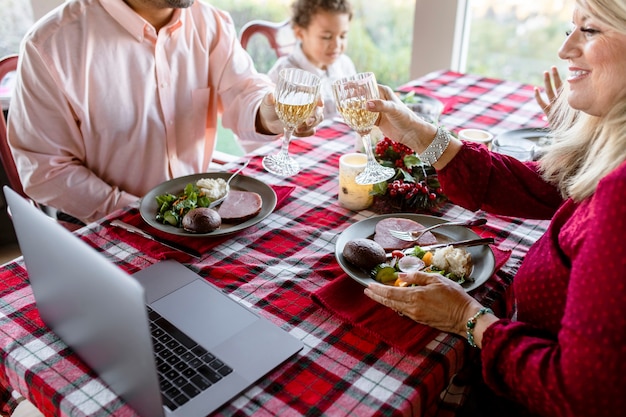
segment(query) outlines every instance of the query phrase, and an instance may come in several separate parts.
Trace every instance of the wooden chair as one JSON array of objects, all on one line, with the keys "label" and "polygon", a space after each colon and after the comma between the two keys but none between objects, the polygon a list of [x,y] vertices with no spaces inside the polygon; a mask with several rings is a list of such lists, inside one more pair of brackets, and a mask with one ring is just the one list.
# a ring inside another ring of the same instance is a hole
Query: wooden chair
[{"label": "wooden chair", "polygon": [[[47,214],[53,219],[70,231],[78,230],[82,225],[57,219],[55,210],[40,205],[31,199],[24,191],[12,153],[8,143],[7,127],[4,116],[0,117],[0,161],[7,177],[8,186]],[[0,59],[0,81],[9,73],[17,69],[18,55],[10,55]]]},{"label": "wooden chair", "polygon": [[244,49],[247,49],[250,40],[253,36],[258,35],[264,36],[268,41],[270,46],[275,53],[277,58],[289,54],[295,45],[296,41],[289,19],[281,22],[272,22],[264,20],[252,20],[244,25],[240,32],[240,41]]},{"label": "wooden chair", "polygon": [[[23,189],[11,151],[8,144],[7,133],[7,128],[4,116],[0,118],[0,160],[7,176],[8,184],[12,189],[24,197],[28,198]],[[17,69],[18,55],[10,55],[0,59],[0,81],[11,72]]]}]

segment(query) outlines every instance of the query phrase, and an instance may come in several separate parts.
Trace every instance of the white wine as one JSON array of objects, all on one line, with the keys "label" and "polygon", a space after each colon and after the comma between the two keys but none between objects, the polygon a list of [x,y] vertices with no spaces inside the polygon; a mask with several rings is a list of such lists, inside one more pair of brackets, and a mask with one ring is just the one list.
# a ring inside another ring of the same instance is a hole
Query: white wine
[{"label": "white wine", "polygon": [[295,128],[306,120],[312,113],[317,103],[313,100],[311,103],[305,104],[289,104],[278,101],[276,103],[276,111],[280,120],[287,126]]},{"label": "white wine", "polygon": [[369,133],[372,129],[378,116],[378,113],[369,111],[365,109],[366,98],[351,98],[339,102],[338,109],[345,121],[351,128],[360,134],[364,134]]},{"label": "white wine", "polygon": [[283,125],[282,145],[280,150],[277,154],[267,155],[262,159],[263,166],[268,172],[285,177],[295,175],[301,170],[297,161],[289,155],[288,149],[293,131],[310,117],[313,113],[317,104],[317,97],[319,93],[320,78],[309,72],[296,68],[283,68],[280,72],[274,93],[276,113]]}]

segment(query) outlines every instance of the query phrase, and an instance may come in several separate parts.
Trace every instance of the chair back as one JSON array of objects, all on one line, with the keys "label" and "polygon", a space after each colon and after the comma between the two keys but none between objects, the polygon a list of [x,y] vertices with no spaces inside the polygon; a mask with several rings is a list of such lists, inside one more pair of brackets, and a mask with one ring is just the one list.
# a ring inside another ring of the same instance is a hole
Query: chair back
[{"label": "chair back", "polygon": [[[15,191],[25,198],[29,199],[29,197],[25,194],[8,142],[7,128],[4,115],[0,119],[0,161],[7,177],[8,185]],[[0,82],[8,74],[17,69],[18,55],[9,55],[0,59]]]},{"label": "chair back", "polygon": [[289,54],[295,45],[296,41],[289,19],[281,22],[272,22],[264,20],[252,20],[243,26],[240,33],[240,41],[244,49],[247,49],[250,39],[255,35],[263,35],[268,41],[270,46],[275,53],[277,58]]}]

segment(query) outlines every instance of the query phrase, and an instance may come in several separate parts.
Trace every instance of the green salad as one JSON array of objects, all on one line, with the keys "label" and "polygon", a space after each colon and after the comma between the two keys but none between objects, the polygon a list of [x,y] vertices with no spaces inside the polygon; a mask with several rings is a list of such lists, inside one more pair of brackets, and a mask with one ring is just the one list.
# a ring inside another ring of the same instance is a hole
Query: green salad
[{"label": "green salad", "polygon": [[158,211],[156,218],[161,223],[178,227],[182,227],[182,220],[185,215],[190,210],[197,207],[209,207],[212,200],[203,193],[193,182],[186,185],[182,194],[176,195],[168,193],[156,196]]}]

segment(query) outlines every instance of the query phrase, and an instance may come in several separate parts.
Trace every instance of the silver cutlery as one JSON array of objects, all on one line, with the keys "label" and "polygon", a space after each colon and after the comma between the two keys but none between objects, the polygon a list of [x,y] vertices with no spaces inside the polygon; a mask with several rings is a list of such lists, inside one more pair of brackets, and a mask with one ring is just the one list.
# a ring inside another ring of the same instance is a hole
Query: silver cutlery
[{"label": "silver cutlery", "polygon": [[469,227],[478,226],[486,224],[487,219],[477,219],[475,220],[464,221],[458,222],[449,222],[439,223],[421,230],[419,231],[409,231],[389,230],[389,232],[392,236],[396,238],[404,241],[415,242],[419,240],[424,234],[437,228],[445,226],[462,226]]},{"label": "silver cutlery", "polygon": [[[441,243],[425,246],[421,246],[419,247],[425,251],[428,251],[443,248],[449,246],[456,248],[461,247],[469,247],[486,245],[493,244],[495,241],[493,237],[489,237],[487,238],[482,238],[470,239],[461,241]],[[410,248],[402,251],[405,255],[412,253],[414,249]],[[387,258],[392,257],[392,253],[386,253]]]},{"label": "silver cutlery", "polygon": [[213,208],[217,206],[223,202],[228,195],[228,194],[230,190],[230,183],[232,179],[244,169],[245,169],[251,160],[249,159],[244,162],[244,163],[241,167],[231,174],[231,176],[227,179],[226,184],[226,192],[223,197],[220,198],[210,203],[209,208]]},{"label": "silver cutlery", "polygon": [[495,241],[493,237],[489,237],[487,238],[479,238],[453,242],[441,243],[425,246],[421,246],[422,249],[427,251],[441,248],[451,246],[455,248],[460,247],[468,247],[486,245],[493,244]]},{"label": "silver cutlery", "polygon": [[187,247],[176,242],[171,241],[160,238],[152,235],[139,228],[119,220],[114,220],[109,223],[113,226],[121,228],[127,231],[141,236],[148,239],[159,243],[165,246],[170,248],[184,253],[196,258],[200,259],[202,255],[199,251]]}]

